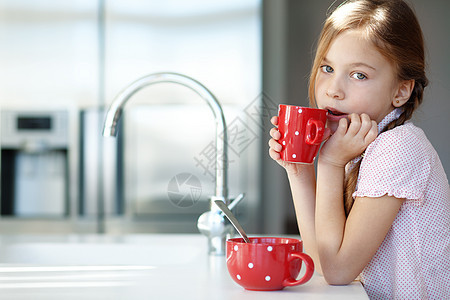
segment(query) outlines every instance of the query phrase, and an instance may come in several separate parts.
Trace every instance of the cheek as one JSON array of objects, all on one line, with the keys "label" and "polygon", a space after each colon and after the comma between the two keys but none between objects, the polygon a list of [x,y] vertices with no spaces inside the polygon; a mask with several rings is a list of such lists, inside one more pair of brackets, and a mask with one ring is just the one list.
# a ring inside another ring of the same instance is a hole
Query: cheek
[{"label": "cheek", "polygon": [[318,102],[319,104],[322,98],[323,98],[325,93],[323,88],[323,84],[318,78],[315,83],[314,92],[317,104]]}]

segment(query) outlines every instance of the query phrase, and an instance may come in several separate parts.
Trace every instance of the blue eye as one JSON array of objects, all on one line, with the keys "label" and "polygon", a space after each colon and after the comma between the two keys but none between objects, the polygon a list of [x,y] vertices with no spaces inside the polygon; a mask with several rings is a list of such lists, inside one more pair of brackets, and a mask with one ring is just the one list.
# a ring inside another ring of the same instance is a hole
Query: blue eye
[{"label": "blue eye", "polygon": [[362,73],[355,72],[357,73],[352,74],[352,77],[356,79],[361,80],[367,79],[367,76]]},{"label": "blue eye", "polygon": [[328,73],[332,73],[334,71],[332,67],[327,65],[324,65],[320,67],[323,72]]}]

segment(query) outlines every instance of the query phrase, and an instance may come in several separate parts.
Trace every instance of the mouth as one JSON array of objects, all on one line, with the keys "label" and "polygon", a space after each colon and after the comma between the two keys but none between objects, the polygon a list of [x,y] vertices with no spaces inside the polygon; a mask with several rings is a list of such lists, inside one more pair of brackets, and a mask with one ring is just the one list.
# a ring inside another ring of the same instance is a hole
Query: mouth
[{"label": "mouth", "polygon": [[344,118],[348,116],[348,114],[337,110],[333,108],[329,107],[324,108],[328,111],[328,120],[333,121],[338,121],[342,118]]},{"label": "mouth", "polygon": [[331,108],[326,108],[328,112],[328,114],[335,116],[342,116],[347,115],[347,114]]}]

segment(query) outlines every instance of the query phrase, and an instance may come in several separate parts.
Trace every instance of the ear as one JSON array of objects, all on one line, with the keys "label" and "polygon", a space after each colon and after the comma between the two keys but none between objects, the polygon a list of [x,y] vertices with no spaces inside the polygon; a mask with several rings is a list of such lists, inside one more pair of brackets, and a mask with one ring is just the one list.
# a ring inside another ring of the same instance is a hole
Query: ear
[{"label": "ear", "polygon": [[408,80],[400,81],[398,87],[397,93],[394,98],[393,102],[393,106],[396,107],[400,107],[406,103],[409,99],[413,90],[415,84],[415,80],[411,79],[412,80]]}]

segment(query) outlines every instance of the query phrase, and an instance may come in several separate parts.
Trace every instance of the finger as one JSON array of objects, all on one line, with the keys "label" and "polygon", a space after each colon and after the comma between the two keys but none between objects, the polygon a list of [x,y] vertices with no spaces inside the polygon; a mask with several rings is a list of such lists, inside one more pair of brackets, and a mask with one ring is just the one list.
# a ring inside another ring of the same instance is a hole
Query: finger
[{"label": "finger", "polygon": [[281,156],[280,153],[275,151],[271,148],[269,150],[269,155],[273,160],[277,161],[281,160]]},{"label": "finger", "polygon": [[342,118],[339,120],[338,127],[334,134],[336,135],[340,135],[344,136],[347,131],[348,127],[348,120],[346,118]]},{"label": "finger", "polygon": [[271,123],[275,126],[279,125],[278,124],[278,120],[279,122],[278,117],[279,116],[273,116],[271,119]]},{"label": "finger", "polygon": [[281,134],[276,128],[272,128],[270,131],[270,136],[276,140],[279,140],[281,138]]},{"label": "finger", "polygon": [[276,140],[272,139],[270,139],[268,143],[270,148],[277,152],[283,151],[282,150],[282,145],[277,142]]},{"label": "finger", "polygon": [[377,124],[376,122],[372,120],[371,123],[371,127],[368,132],[365,136],[364,142],[367,144],[369,144],[375,140],[378,135],[378,131]]},{"label": "finger", "polygon": [[364,138],[371,129],[372,127],[372,121],[368,115],[364,113],[360,115],[361,122],[361,126],[358,134],[360,135]]},{"label": "finger", "polygon": [[347,134],[354,136],[360,131],[361,125],[361,120],[359,115],[355,113],[353,113],[347,118],[349,118],[350,124],[348,127]]}]

